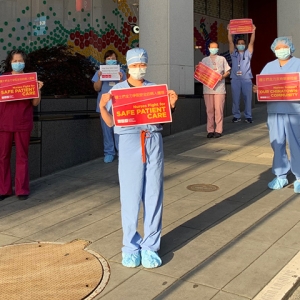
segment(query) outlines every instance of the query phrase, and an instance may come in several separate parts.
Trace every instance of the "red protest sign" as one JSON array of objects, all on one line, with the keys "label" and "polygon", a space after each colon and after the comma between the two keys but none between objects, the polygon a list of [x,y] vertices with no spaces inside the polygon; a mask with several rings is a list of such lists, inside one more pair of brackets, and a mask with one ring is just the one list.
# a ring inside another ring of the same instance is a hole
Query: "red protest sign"
[{"label": "red protest sign", "polygon": [[236,19],[230,20],[229,27],[230,34],[240,34],[253,33],[253,24],[252,19],[248,19],[244,18],[246,19]]},{"label": "red protest sign", "polygon": [[194,75],[194,78],[205,85],[211,89],[213,89],[220,80],[221,80],[222,76],[222,75],[210,68],[201,62],[196,66],[196,67]]},{"label": "red protest sign", "polygon": [[37,98],[39,97],[39,92],[37,78],[37,73],[21,73],[23,74],[4,75],[0,76],[0,102],[11,101],[30,99]]},{"label": "red protest sign", "polygon": [[258,101],[300,101],[300,93],[299,84],[300,78],[299,73],[287,73],[285,74],[259,75],[256,76],[257,89],[257,93]]},{"label": "red protest sign", "polygon": [[152,86],[138,87],[111,90],[112,98],[112,109],[115,126],[122,126],[122,127],[139,125],[163,123],[172,122],[172,119],[169,101],[167,85],[156,85]]}]

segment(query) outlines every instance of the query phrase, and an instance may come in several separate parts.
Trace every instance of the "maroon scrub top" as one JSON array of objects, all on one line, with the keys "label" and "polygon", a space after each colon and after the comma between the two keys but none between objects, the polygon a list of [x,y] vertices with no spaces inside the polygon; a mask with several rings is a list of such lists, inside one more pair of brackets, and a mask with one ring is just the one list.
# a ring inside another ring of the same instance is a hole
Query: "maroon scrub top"
[{"label": "maroon scrub top", "polygon": [[[33,106],[30,99],[26,100],[21,100],[4,102],[0,102],[0,131],[16,132],[21,131],[31,131],[33,128]],[[11,73],[5,73],[1,75],[11,75]]]}]

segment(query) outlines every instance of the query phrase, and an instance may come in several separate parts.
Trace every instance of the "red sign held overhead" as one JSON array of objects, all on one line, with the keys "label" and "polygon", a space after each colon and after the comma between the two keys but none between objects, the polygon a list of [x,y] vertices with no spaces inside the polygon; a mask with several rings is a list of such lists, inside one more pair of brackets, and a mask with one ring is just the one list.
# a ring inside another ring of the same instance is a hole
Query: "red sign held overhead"
[{"label": "red sign held overhead", "polygon": [[76,0],[76,11],[81,11],[82,9],[87,10],[91,10],[91,4],[92,0]]},{"label": "red sign held overhead", "polygon": [[236,19],[230,20],[229,27],[230,34],[240,34],[253,33],[254,28],[252,19],[249,19],[246,18],[242,19]]}]

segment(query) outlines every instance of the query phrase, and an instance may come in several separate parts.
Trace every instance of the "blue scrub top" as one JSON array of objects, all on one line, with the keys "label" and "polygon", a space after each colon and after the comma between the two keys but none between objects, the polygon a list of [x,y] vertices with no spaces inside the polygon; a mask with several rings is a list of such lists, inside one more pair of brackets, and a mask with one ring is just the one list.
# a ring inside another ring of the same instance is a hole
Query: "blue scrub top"
[{"label": "blue scrub top", "polygon": [[[160,131],[163,129],[162,125],[158,124],[155,124],[151,125],[143,125],[124,127],[118,126],[114,126],[114,133],[117,134],[130,134],[139,133],[139,135],[142,130],[146,130],[150,132],[155,132]],[[112,87],[111,90],[118,89],[130,88],[130,86],[127,81],[125,81],[121,82]],[[144,79],[143,86],[152,86],[157,84],[150,82]]]},{"label": "blue scrub top", "polygon": [[[268,63],[263,69],[261,73],[262,75],[265,74],[280,74],[287,73],[300,72],[300,59],[295,57],[291,57],[287,63],[283,66],[281,67],[279,63],[278,59]],[[300,98],[299,101],[280,101],[268,102],[267,105],[267,109],[268,113],[294,114],[300,114]]]},{"label": "blue scrub top", "polygon": [[[231,54],[232,66],[230,78],[235,79],[249,79],[253,78],[253,77],[250,64],[251,63],[252,53],[250,53],[248,49],[243,52],[239,52],[236,50]],[[243,75],[237,75],[237,71],[241,70],[242,74]]]},{"label": "blue scrub top", "polygon": [[[96,112],[100,112],[99,105],[100,99],[102,95],[103,94],[108,93],[113,86],[118,83],[120,82],[118,81],[103,81],[101,90],[98,93],[97,101]],[[92,79],[93,84],[99,80],[99,78],[98,74],[99,70],[97,70]],[[120,68],[120,73],[121,71],[123,75],[122,78],[123,81],[127,79],[126,73],[121,69]],[[111,100],[107,105],[107,109],[110,110],[111,106]]]}]

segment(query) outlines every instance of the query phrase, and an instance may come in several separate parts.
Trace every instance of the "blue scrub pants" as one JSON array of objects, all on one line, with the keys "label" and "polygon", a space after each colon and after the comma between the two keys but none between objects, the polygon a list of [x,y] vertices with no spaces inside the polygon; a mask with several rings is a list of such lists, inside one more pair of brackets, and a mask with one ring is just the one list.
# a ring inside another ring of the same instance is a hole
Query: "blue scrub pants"
[{"label": "blue scrub pants", "polygon": [[[270,142],[274,153],[272,171],[276,176],[282,178],[286,178],[287,173],[291,170],[298,180],[300,177],[300,115],[294,114],[268,114],[268,123]],[[290,152],[290,162],[288,156],[286,150],[286,140],[289,146]]]},{"label": "blue scrub pants", "polygon": [[[123,232],[123,245],[122,252],[131,254],[136,253],[142,249],[147,250],[158,251],[160,246],[162,223],[163,187],[163,173],[164,163],[162,138],[161,133],[157,132],[148,133],[144,144],[146,157],[146,163],[142,162],[142,154],[141,137],[139,133],[135,134],[127,134],[119,135],[119,174],[122,222]],[[142,201],[144,212],[143,218],[144,232],[144,238],[137,232],[139,212]]]},{"label": "blue scrub pants", "polygon": [[241,118],[240,107],[240,102],[241,92],[242,94],[245,106],[244,114],[245,118],[252,118],[252,110],[251,112],[252,104],[252,80],[250,79],[232,79],[231,82],[232,98],[233,104],[232,109],[232,113],[235,118]]},{"label": "blue scrub pants", "polygon": [[118,135],[116,134],[114,134],[114,130],[113,127],[108,127],[102,118],[101,113],[100,115],[100,119],[103,136],[104,151],[104,155],[111,155],[115,156],[117,151],[118,151]]}]

